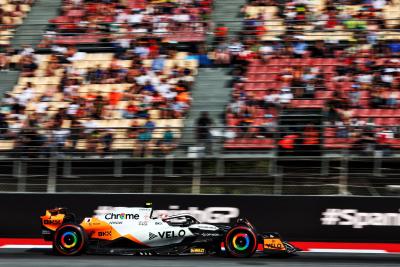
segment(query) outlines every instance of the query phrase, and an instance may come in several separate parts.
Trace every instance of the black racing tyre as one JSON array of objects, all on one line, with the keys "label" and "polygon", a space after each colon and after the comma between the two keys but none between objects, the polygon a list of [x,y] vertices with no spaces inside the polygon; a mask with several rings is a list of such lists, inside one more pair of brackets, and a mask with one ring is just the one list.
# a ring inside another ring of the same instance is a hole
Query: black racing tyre
[{"label": "black racing tyre", "polygon": [[88,238],[84,230],[81,226],[74,224],[64,224],[57,229],[54,235],[53,242],[53,250],[56,254],[61,255],[70,256],[79,255],[85,252]]},{"label": "black racing tyre", "polygon": [[244,258],[242,257],[250,257],[256,252],[257,246],[257,236],[251,228],[244,226],[236,226],[231,229],[226,233],[224,243],[225,249],[228,256]]}]

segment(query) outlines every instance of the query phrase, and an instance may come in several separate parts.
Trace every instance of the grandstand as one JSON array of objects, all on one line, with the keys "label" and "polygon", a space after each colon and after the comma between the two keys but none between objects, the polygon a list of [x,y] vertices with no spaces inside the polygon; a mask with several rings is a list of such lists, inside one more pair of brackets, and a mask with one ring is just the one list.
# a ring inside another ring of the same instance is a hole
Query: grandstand
[{"label": "grandstand", "polygon": [[[391,194],[390,186],[399,184],[395,168],[400,146],[399,122],[400,58],[400,1],[349,1],[207,0],[167,1],[145,0],[85,1],[54,1],[51,6],[45,7],[46,1],[6,1],[1,2],[3,13],[0,64],[3,95],[0,121],[1,125],[0,156],[4,164],[4,173],[12,173],[12,178],[4,181],[4,188],[13,188],[24,177],[30,177],[21,183],[33,184],[32,190],[67,190],[80,185],[67,179],[74,177],[87,177],[81,182],[88,184],[99,182],[93,177],[101,173],[92,162],[99,162],[113,171],[104,175],[108,177],[130,177],[133,184],[141,183],[140,177],[151,177],[163,184],[161,191],[170,191],[168,184],[181,184],[184,192],[212,192],[230,183],[234,191],[270,193],[300,192],[354,194]],[[198,119],[205,110],[209,117],[199,128]],[[242,176],[255,177],[248,181],[249,190],[243,188]],[[29,173],[42,177],[32,181]],[[102,179],[101,184],[119,183]],[[45,162],[44,170],[34,164]],[[224,182],[216,181],[214,177],[225,177]]]}]

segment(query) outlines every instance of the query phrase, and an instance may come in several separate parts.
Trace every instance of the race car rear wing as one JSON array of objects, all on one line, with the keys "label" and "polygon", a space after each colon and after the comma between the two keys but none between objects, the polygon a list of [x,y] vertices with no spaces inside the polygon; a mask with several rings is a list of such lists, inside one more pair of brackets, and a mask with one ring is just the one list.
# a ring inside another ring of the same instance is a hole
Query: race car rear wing
[{"label": "race car rear wing", "polygon": [[41,219],[42,234],[45,240],[52,240],[53,234],[57,229],[59,227],[65,222],[74,222],[75,220],[75,215],[71,213],[70,213],[68,209],[63,207],[59,207],[57,208],[47,209],[44,215],[40,217]]}]

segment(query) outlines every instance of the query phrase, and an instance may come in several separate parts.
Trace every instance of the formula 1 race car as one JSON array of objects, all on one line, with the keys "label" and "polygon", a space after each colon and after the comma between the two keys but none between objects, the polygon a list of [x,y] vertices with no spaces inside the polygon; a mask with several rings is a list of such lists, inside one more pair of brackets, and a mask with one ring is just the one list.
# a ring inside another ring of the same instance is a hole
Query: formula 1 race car
[{"label": "formula 1 race car", "polygon": [[70,256],[84,253],[101,254],[136,255],[191,255],[195,254],[202,255],[224,255],[234,257],[250,257],[257,253],[262,255],[277,254],[290,255],[299,250],[289,243],[281,240],[278,233],[257,233],[254,227],[245,219],[239,218],[233,226],[206,224],[201,223],[191,215],[184,214],[162,218],[152,218],[153,209],[150,205],[146,207],[131,208],[117,207],[110,207],[97,210],[94,216],[85,218],[77,223],[74,215],[65,208],[56,208],[47,210],[45,215],[41,216],[42,228],[42,234],[47,241],[52,241],[53,250],[56,254]]}]

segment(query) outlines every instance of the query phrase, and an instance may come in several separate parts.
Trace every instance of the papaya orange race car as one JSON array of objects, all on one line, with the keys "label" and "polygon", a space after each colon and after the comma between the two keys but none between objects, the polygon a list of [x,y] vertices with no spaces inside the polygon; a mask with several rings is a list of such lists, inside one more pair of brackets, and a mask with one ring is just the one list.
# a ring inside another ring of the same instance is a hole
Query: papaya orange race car
[{"label": "papaya orange race car", "polygon": [[259,234],[253,226],[245,219],[238,219],[234,225],[229,226],[200,223],[197,219],[190,215],[184,214],[161,218],[152,218],[153,209],[148,206],[135,208],[115,207],[110,207],[97,210],[93,216],[77,221],[74,215],[65,208],[56,208],[47,210],[45,215],[41,217],[43,239],[53,241],[53,249],[56,254],[69,256],[84,253],[131,255],[173,255],[206,254],[225,255],[233,257],[248,257],[258,254],[266,255],[271,254],[279,254],[290,255],[299,250],[289,243],[281,240],[278,233],[267,233]]}]

